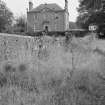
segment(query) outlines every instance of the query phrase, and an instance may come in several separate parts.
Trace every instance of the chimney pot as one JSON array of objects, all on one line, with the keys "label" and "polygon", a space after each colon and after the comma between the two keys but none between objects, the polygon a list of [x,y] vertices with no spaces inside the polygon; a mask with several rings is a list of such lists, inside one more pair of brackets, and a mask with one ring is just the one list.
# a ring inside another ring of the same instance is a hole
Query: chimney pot
[{"label": "chimney pot", "polygon": [[29,11],[33,9],[33,4],[30,0],[29,3]]}]

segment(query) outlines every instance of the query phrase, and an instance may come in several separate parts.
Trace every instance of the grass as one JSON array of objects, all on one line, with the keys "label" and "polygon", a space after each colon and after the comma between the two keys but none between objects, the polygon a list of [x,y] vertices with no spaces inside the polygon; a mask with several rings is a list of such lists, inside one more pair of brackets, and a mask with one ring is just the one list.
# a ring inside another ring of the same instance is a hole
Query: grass
[{"label": "grass", "polygon": [[[37,56],[36,58],[38,58],[33,61],[35,62],[29,62],[25,60],[22,60],[25,62],[19,62],[15,64],[11,61],[7,62],[6,60],[2,66],[0,72],[0,105],[104,105],[105,103],[105,71],[104,73],[105,67],[105,57],[102,55],[100,55],[93,51],[92,48],[85,44],[84,41],[77,39],[73,39],[73,55],[72,55],[71,50],[71,46],[68,47],[68,50],[65,50],[64,46],[58,46],[55,44],[50,42],[51,45],[46,48],[48,49],[42,51],[40,55],[40,60]],[[73,56],[74,58],[74,63],[75,69],[73,69],[72,77],[70,74],[72,70],[71,63],[71,57]],[[45,52],[47,52],[47,56],[46,53]],[[43,59],[46,58],[47,57],[47,59]]]},{"label": "grass", "polygon": [[[1,99],[0,104],[2,105],[4,104],[9,105],[13,104],[14,105],[32,105],[36,104],[40,105],[44,104],[45,105],[73,105],[71,104],[80,105],[101,105],[105,104],[104,99],[105,101],[105,80],[103,79],[101,74],[96,69],[96,71],[93,69],[89,70],[88,68],[83,68],[86,70],[78,69],[80,70],[75,70],[73,75],[72,78],[70,77],[68,69],[64,71],[66,72],[56,73],[56,76],[53,70],[53,72],[46,70],[40,72],[40,71],[36,73],[33,75],[28,72],[24,71],[27,70],[29,69],[26,69],[21,72],[19,69],[19,68],[21,65],[21,63],[17,68],[16,66],[16,70],[13,74],[6,76],[4,72],[0,74],[0,83],[2,84],[0,88],[0,89],[2,92],[0,93]],[[10,82],[10,84],[7,83],[8,79]],[[100,70],[102,69],[100,63]],[[36,78],[39,77],[41,78]]]}]

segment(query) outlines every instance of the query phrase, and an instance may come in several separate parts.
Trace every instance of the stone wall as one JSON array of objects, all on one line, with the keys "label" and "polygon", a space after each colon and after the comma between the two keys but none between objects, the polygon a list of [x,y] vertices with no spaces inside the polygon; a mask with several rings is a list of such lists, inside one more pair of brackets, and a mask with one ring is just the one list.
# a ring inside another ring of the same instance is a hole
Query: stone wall
[{"label": "stone wall", "polygon": [[27,15],[27,19],[28,23],[27,21],[28,28],[28,32],[31,32],[35,30],[35,31],[39,31],[39,30],[43,31],[44,30],[44,26],[48,26],[49,31],[64,31],[68,29],[66,28],[65,30],[66,25],[68,22],[69,21],[65,21],[67,16],[66,15],[65,11],[56,11],[58,12],[50,11],[44,11],[46,12],[40,11],[42,12],[28,12]]}]

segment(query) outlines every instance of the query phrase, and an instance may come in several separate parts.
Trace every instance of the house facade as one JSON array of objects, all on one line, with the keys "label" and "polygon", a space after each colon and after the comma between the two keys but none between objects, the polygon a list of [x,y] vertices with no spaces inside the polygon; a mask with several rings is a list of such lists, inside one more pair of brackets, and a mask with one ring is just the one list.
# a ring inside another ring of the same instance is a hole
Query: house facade
[{"label": "house facade", "polygon": [[31,2],[29,2],[29,10],[27,12],[27,31],[29,32],[33,32],[42,31],[47,29],[49,31],[64,31],[69,29],[69,17],[68,6],[68,2],[69,1],[65,0],[65,6],[63,10],[59,5],[55,4],[57,3],[47,4],[40,4],[38,7],[34,8],[33,7],[33,3]]}]

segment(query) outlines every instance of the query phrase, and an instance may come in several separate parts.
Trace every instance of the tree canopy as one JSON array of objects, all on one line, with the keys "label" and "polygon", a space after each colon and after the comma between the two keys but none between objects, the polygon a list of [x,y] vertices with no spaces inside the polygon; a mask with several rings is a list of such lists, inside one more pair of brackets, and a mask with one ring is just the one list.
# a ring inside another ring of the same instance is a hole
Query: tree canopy
[{"label": "tree canopy", "polygon": [[14,32],[21,32],[19,33],[24,32],[26,31],[26,22],[27,24],[26,20],[27,22],[26,17],[25,15],[20,15],[22,16],[16,17],[16,24],[14,24]]},{"label": "tree canopy", "polygon": [[12,24],[13,16],[13,14],[6,5],[6,3],[0,0],[0,32],[4,31],[5,29],[6,31],[6,27]]},{"label": "tree canopy", "polygon": [[99,25],[100,24],[104,22],[105,20],[105,14],[102,10],[102,5],[101,0],[79,0],[79,4],[80,2],[78,10],[79,14],[78,18],[77,19],[77,24],[81,25],[83,28],[88,28],[88,25],[92,23],[95,23]]}]

